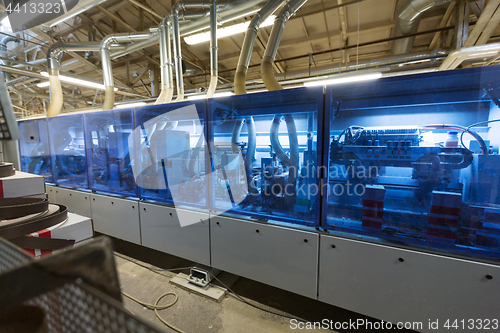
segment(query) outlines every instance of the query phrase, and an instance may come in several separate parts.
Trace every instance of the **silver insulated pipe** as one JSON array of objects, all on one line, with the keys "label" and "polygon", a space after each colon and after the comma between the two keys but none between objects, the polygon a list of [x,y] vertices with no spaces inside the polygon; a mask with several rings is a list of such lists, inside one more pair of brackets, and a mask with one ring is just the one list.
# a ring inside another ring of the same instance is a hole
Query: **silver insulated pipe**
[{"label": "silver insulated pipe", "polygon": [[210,6],[210,61],[211,69],[210,84],[207,93],[207,98],[212,98],[215,92],[217,86],[218,74],[218,57],[217,34],[217,0],[212,0]]},{"label": "silver insulated pipe", "polygon": [[132,43],[142,41],[151,38],[156,38],[159,32],[157,28],[151,28],[149,32],[127,33],[114,34],[106,36],[101,42],[100,47],[101,58],[103,73],[103,79],[105,87],[105,98],[103,106],[103,110],[108,110],[113,109],[114,103],[114,81],[112,73],[111,59],[110,54],[111,44],[117,44]]},{"label": "silver insulated pipe", "polygon": [[160,52],[161,84],[161,90],[160,94],[155,102],[155,104],[169,103],[172,98],[174,89],[173,82],[173,73],[171,51],[170,24],[171,24],[169,20],[164,20],[160,26],[159,39]]},{"label": "silver insulated pipe", "polygon": [[170,19],[171,17],[171,22],[173,41],[174,60],[177,90],[177,95],[176,102],[182,101],[184,98],[184,88],[182,68],[181,39],[180,41],[179,13],[181,10],[184,11],[188,9],[209,9],[209,3],[205,1],[181,1],[176,3],[172,8]]},{"label": "silver insulated pipe", "polygon": [[[398,9],[394,36],[397,37],[416,33],[417,32],[421,17],[424,12],[434,7],[449,3],[454,0],[405,0]],[[410,37],[402,39],[394,40],[392,46],[392,54],[395,55],[409,53],[412,49],[415,37]]]}]

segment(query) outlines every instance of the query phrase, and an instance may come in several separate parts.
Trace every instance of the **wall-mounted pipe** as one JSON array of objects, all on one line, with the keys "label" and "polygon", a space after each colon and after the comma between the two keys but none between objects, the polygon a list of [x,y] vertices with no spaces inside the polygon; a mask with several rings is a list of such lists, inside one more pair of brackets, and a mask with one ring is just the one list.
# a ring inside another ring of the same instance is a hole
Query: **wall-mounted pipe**
[{"label": "wall-mounted pipe", "polygon": [[117,44],[132,43],[145,40],[149,38],[156,37],[159,33],[157,28],[153,28],[147,32],[111,34],[107,36],[101,41],[100,46],[101,59],[103,74],[103,79],[105,87],[105,98],[103,106],[103,110],[108,110],[113,109],[114,103],[114,82],[110,54],[111,44]]},{"label": "wall-mounted pipe", "polygon": [[255,14],[247,28],[236,70],[234,80],[235,95],[245,94],[246,90],[245,85],[247,72],[254,46],[255,40],[258,34],[259,27],[269,16],[273,14],[284,1],[282,0],[268,0],[261,10]]},{"label": "wall-mounted pipe", "polygon": [[[399,8],[398,7],[394,35],[395,37],[413,34],[417,32],[422,14],[426,11],[437,6],[449,3],[454,0],[405,0]],[[392,54],[396,55],[401,54],[409,53],[412,49],[415,38],[415,36],[406,38],[394,40],[392,46]]]},{"label": "wall-mounted pipe", "polygon": [[277,52],[282,33],[289,18],[296,13],[296,11],[308,0],[292,0],[281,9],[274,22],[261,64],[261,72],[262,78],[267,89],[270,91],[283,89],[274,76],[273,67],[274,60]]}]

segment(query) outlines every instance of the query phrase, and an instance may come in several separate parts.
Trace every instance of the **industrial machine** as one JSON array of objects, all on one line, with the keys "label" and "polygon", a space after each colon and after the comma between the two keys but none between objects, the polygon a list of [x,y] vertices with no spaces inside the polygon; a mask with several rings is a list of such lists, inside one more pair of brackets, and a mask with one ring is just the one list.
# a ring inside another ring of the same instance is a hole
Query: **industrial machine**
[{"label": "industrial machine", "polygon": [[55,184],[66,185],[78,188],[88,188],[87,169],[87,163],[84,133],[83,114],[73,114],[48,119],[48,128],[53,179]]},{"label": "industrial machine", "polygon": [[137,192],[137,188],[134,180],[131,159],[131,155],[136,154],[132,146],[129,147],[129,137],[134,129],[133,116],[132,110],[120,110],[116,111],[91,113],[85,115],[85,134],[87,154],[89,166],[89,185],[90,189],[97,191],[109,192],[129,196],[136,196]]},{"label": "industrial machine", "polygon": [[[433,332],[430,323],[466,318],[494,319],[499,312],[500,236],[500,87],[500,66],[486,67],[385,78],[375,81],[302,88],[148,106],[130,110],[65,115],[44,120],[24,120],[19,122],[22,135],[20,145],[24,168],[29,172],[52,175],[53,183],[70,186],[57,194],[63,200],[90,211],[97,231],[181,257],[391,323],[421,321],[425,326],[418,331]],[[192,271],[191,281],[203,285],[211,278],[210,271]],[[101,192],[120,194],[123,198],[105,195]]]},{"label": "industrial machine", "polygon": [[204,101],[197,101],[145,107],[135,110],[135,123],[134,138],[130,142],[129,147],[135,147],[137,155],[134,164],[134,175],[139,188],[139,194],[141,198],[166,202],[178,205],[198,206],[196,207],[207,208],[208,180],[206,167],[207,163],[206,145],[206,105]]},{"label": "industrial machine", "polygon": [[212,198],[213,210],[248,215],[259,219],[274,220],[311,225],[318,225],[318,213],[319,179],[318,170],[321,145],[319,145],[318,124],[321,120],[322,98],[322,89],[298,89],[291,91],[280,91],[263,94],[253,94],[213,100],[209,100],[211,138],[210,142],[213,172],[212,179]]},{"label": "industrial machine", "polygon": [[499,102],[497,97],[500,90],[496,71],[467,70],[447,73],[440,76],[433,74],[391,78],[379,83],[369,83],[331,87],[327,93],[329,124],[328,149],[324,154],[328,165],[323,222],[325,228],[360,235],[367,239],[375,238],[384,242],[440,252],[487,257],[500,255],[500,157],[498,147],[500,143]]},{"label": "industrial machine", "polygon": [[19,128],[21,139],[19,142],[21,166],[21,171],[44,176],[47,183],[52,181],[51,157],[49,143],[47,120],[42,118],[43,119],[37,119],[19,122]]}]

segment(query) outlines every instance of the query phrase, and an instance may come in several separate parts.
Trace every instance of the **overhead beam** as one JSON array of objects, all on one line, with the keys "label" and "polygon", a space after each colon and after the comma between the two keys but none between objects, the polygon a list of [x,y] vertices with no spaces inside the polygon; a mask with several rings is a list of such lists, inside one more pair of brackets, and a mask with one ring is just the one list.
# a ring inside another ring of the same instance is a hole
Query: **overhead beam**
[{"label": "overhead beam", "polygon": [[163,20],[163,18],[155,12],[154,11],[151,7],[145,5],[137,1],[133,0],[127,0],[131,3],[137,7],[144,10],[145,11],[156,17],[161,20]]},{"label": "overhead beam", "polygon": [[[449,4],[447,9],[441,21],[438,26],[438,28],[440,28],[445,27],[450,19],[452,14],[453,14],[456,4],[455,0]],[[442,32],[437,32],[434,36],[429,46],[429,49],[435,49],[442,37]]]},{"label": "overhead beam", "polygon": [[[117,11],[127,7],[131,6],[131,3],[127,1],[120,1],[118,3],[107,8],[108,11],[114,13],[112,12],[117,12]],[[91,21],[96,22],[106,16],[103,12],[99,12],[95,14],[89,17]]]},{"label": "overhead beam", "polygon": [[115,22],[120,25],[126,29],[130,32],[137,32],[137,30],[132,27],[115,14],[111,12],[105,8],[100,5],[97,5],[96,8],[100,11],[106,16],[113,20]]}]

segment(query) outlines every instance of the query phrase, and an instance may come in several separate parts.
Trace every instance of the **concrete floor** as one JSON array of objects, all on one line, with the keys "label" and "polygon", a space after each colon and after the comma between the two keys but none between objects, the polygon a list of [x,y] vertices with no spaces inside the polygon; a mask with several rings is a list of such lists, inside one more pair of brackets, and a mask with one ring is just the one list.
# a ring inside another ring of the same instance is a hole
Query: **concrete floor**
[{"label": "concrete floor", "polygon": [[[116,253],[116,259],[122,291],[144,302],[154,304],[157,298],[164,293],[173,292],[177,294],[179,300],[172,307],[159,311],[160,315],[171,324],[187,333],[208,332],[221,333],[266,332],[285,332],[312,331],[292,329],[289,318],[268,313],[244,303],[231,295],[226,295],[219,303],[198,294],[189,292],[170,283],[171,278],[180,272],[188,274],[189,270],[180,268],[192,266],[192,262],[116,239],[113,239]],[[224,284],[256,306],[278,313],[282,313],[288,316],[300,318],[305,321],[316,322],[326,319],[341,322],[362,318],[376,322],[377,320],[263,284],[227,273],[222,271],[218,277]],[[124,304],[129,311],[155,325],[163,332],[175,332],[158,321],[154,312],[125,297]],[[160,302],[160,305],[170,303],[174,296],[168,296]],[[356,332],[373,332],[370,330],[356,330]],[[215,280],[214,284],[222,286],[220,282]],[[352,330],[342,330],[341,332],[355,332]],[[323,332],[336,332],[322,329]]]}]

